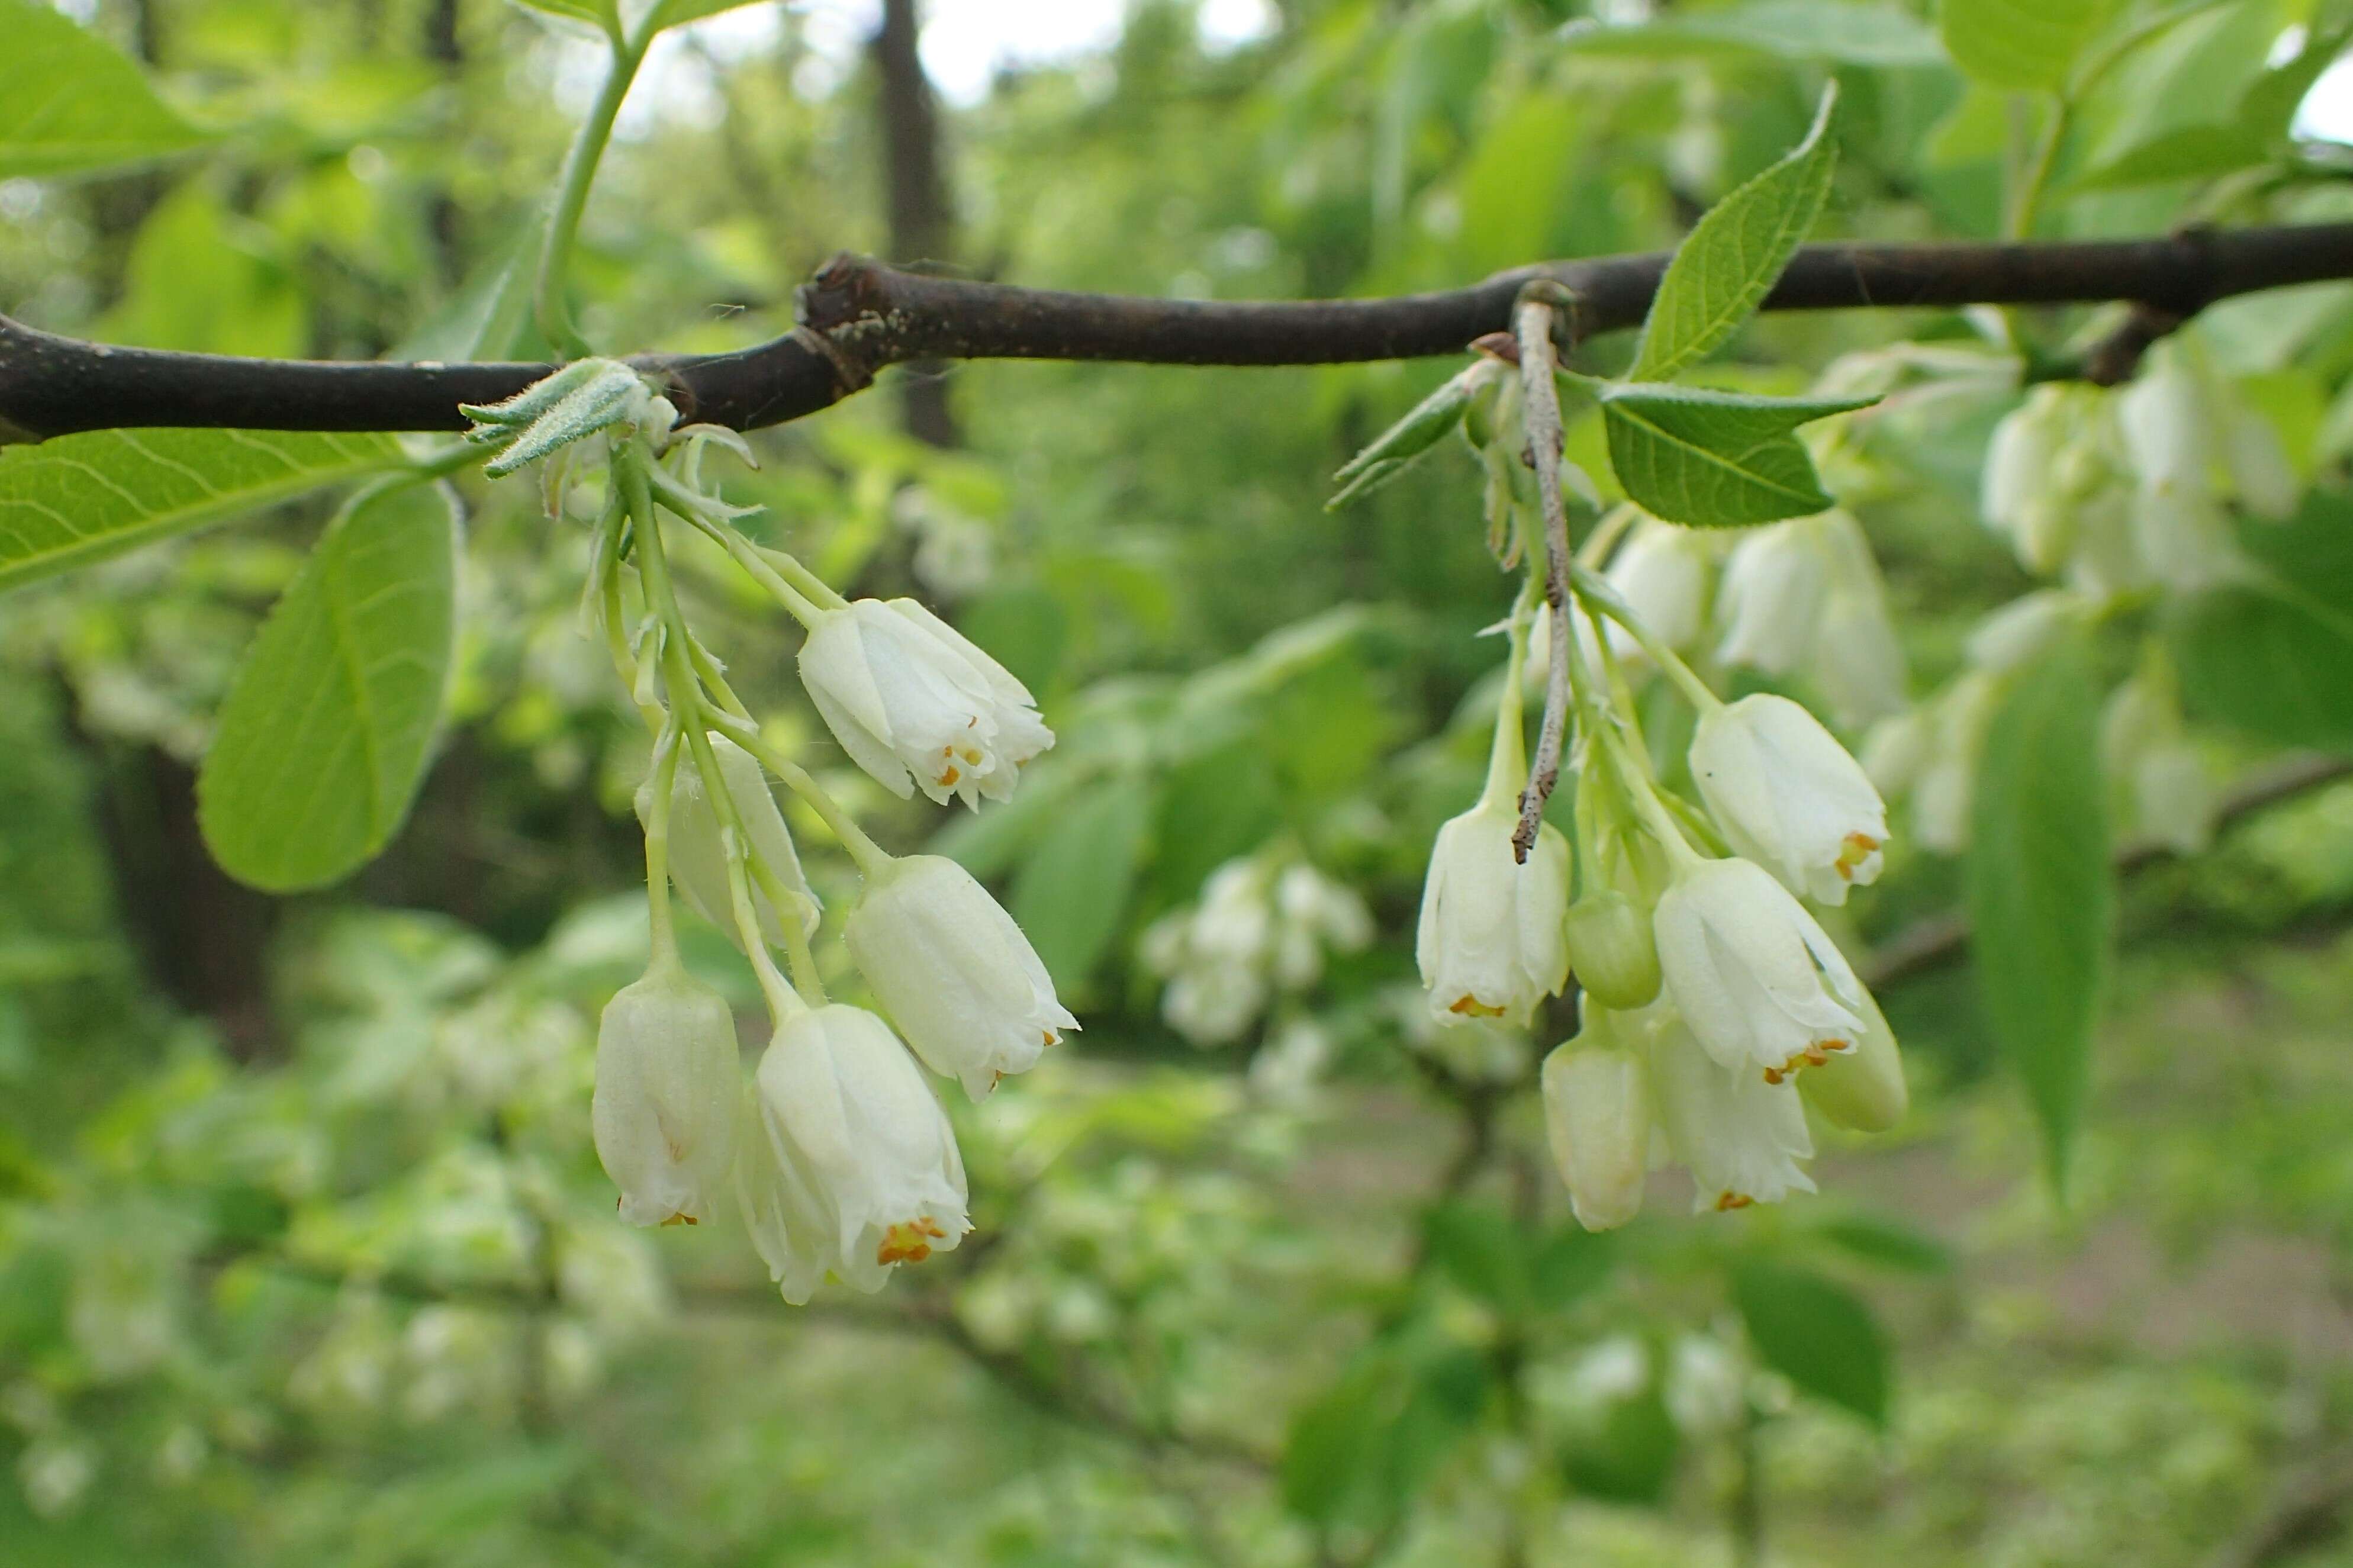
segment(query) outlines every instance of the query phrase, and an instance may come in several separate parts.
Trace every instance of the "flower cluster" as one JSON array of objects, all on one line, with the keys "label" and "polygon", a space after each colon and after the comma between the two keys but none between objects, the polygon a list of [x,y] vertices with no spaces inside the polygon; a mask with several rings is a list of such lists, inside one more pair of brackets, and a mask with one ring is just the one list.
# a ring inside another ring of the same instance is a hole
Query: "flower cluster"
[{"label": "flower cluster", "polygon": [[2232,580],[2245,571],[2225,510],[2232,501],[2256,517],[2283,518],[2296,506],[2300,485],[2274,425],[2200,359],[2194,343],[2174,341],[2153,348],[2141,375],[2116,393],[2070,383],[2039,385],[1997,427],[1988,451],[1980,493],[1984,522],[2010,542],[2022,565],[2041,575],[2061,575],[2081,592],[2105,597],[2152,584],[2189,591]]},{"label": "flower cluster", "polygon": [[[594,531],[583,621],[600,635],[654,738],[652,769],[635,803],[646,842],[653,955],[645,977],[614,995],[600,1021],[592,1114],[595,1142],[628,1223],[698,1224],[732,1196],[785,1299],[803,1303],[828,1276],[872,1291],[898,1267],[955,1247],[968,1229],[966,1178],[951,1124],[923,1068],[958,1080],[975,1100],[1034,1063],[1076,1023],[1019,926],[965,869],[938,856],[893,857],[875,844],[807,771],[776,752],[684,619],[671,579],[665,528],[684,528],[713,541],[805,626],[799,674],[812,703],[849,757],[894,795],[977,805],[1012,796],[1025,763],[1054,742],[1028,689],[990,657],[913,599],[848,601],[788,554],[758,546],[733,526],[741,513],[705,491],[699,469],[708,445],[743,446],[730,432],[673,426],[676,413],[657,387],[624,365],[582,361],[504,405],[470,411],[500,473],[557,453],[569,462],[600,439],[609,500]],[[881,1011],[829,1001],[810,950],[823,917],[768,781],[771,774],[802,795],[858,862],[864,889],[842,924],[849,952]],[[672,890],[727,932],[750,960],[770,1012],[771,1039],[747,1083],[730,1008],[681,963],[670,907]]]},{"label": "flower cluster", "polygon": [[[1438,829],[1423,893],[1417,944],[1427,1017],[1442,1031],[1539,1026],[1545,1001],[1580,984],[1580,1028],[1546,1059],[1541,1079],[1549,1136],[1578,1220],[1595,1230],[1623,1224],[1638,1211],[1656,1150],[1692,1172],[1698,1209],[1734,1209],[1811,1189],[1807,1103],[1841,1126],[1883,1131],[1900,1119],[1907,1100],[1894,1038],[1866,987],[1803,900],[1835,906],[1879,876],[1889,829],[1883,799],[1862,766],[1809,710],[1778,694],[1723,700],[1686,660],[1715,621],[1718,659],[1804,678],[1844,715],[1861,721],[1902,706],[1902,671],[1875,568],[1853,520],[1836,511],[1748,532],[1718,563],[1712,541],[1633,513],[1601,520],[1588,531],[1566,602],[1541,611],[1535,572],[1514,609],[1485,784],[1477,802]],[[1533,814],[1524,690],[1536,626],[1548,658],[1566,660],[1567,762],[1576,787],[1566,825]],[[1634,668],[1662,676],[1695,710],[1686,794],[1669,788],[1655,767],[1629,683]]]},{"label": "flower cluster", "polygon": [[[2303,484],[2275,424],[2240,384],[2218,371],[2193,333],[2182,333],[2153,348],[2136,380],[2116,391],[2067,382],[2038,384],[1997,424],[1981,473],[1980,518],[2032,573],[2063,584],[2033,590],[1990,614],[1968,639],[1963,669],[1921,708],[1886,717],[1872,733],[1864,753],[1871,778],[1891,796],[1908,796],[1912,838],[1947,855],[1967,848],[1975,776],[1984,736],[2005,694],[2062,637],[2158,598],[2247,584],[2263,576],[2239,542],[2232,512],[2276,521],[2295,510]],[[2125,833],[2185,854],[2211,843],[2220,800],[2203,758],[2189,740],[2175,679],[2161,642],[2147,639],[2138,673],[2112,692],[2103,729],[2103,757],[2118,826]]]},{"label": "flower cluster", "polygon": [[1162,997],[1162,1013],[1170,1026],[1198,1047],[1226,1046],[1244,1037],[1276,997],[1310,992],[1323,976],[1326,953],[1360,952],[1373,938],[1372,920],[1357,895],[1300,858],[1264,853],[1227,861],[1207,879],[1199,903],[1165,915],[1144,932],[1139,954],[1147,968],[1168,982]]}]

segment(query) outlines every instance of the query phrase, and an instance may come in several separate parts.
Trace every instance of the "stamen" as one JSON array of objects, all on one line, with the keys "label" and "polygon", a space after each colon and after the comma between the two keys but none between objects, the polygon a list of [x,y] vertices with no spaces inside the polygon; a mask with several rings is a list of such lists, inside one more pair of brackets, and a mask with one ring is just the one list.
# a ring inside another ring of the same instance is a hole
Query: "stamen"
[{"label": "stamen", "polygon": [[1461,1016],[1488,1018],[1504,1016],[1506,1008],[1499,1005],[1490,1005],[1479,1002],[1474,995],[1467,993],[1450,1006],[1449,1011]]},{"label": "stamen", "polygon": [[1757,1200],[1748,1195],[1728,1191],[1721,1194],[1715,1205],[1715,1211],[1721,1213],[1740,1210],[1753,1205]]},{"label": "stamen", "polygon": [[932,1253],[929,1240],[944,1239],[944,1233],[935,1219],[924,1215],[914,1220],[897,1223],[887,1227],[877,1251],[877,1261],[883,1265],[924,1261]]},{"label": "stamen", "polygon": [[1841,854],[1834,863],[1834,868],[1842,879],[1851,880],[1862,863],[1881,847],[1882,842],[1858,831],[1846,836],[1842,842]]}]

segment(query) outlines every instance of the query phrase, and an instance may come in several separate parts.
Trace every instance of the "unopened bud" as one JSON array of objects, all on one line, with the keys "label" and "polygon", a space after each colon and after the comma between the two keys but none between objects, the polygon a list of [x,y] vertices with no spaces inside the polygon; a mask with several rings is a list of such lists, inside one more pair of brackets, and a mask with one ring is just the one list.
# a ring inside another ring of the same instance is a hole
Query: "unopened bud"
[{"label": "unopened bud", "polygon": [[1572,904],[1567,914],[1567,940],[1573,971],[1585,992],[1602,1006],[1622,1010],[1643,1006],[1656,998],[1661,985],[1661,969],[1651,917],[1622,891],[1609,889],[1590,892]]},{"label": "unopened bud", "polygon": [[1891,1130],[1901,1121],[1908,1107],[1908,1094],[1894,1034],[1869,993],[1859,988],[1852,1001],[1864,1026],[1852,1049],[1834,1055],[1824,1064],[1796,1076],[1801,1096],[1833,1123],[1852,1131],[1874,1133]]},{"label": "unopened bud", "polygon": [[1653,1122],[1647,1071],[1636,1053],[1591,1042],[1597,1030],[1591,1024],[1578,1037],[1553,1050],[1541,1071],[1548,1141],[1580,1225],[1589,1231],[1606,1230],[1625,1224],[1641,1211]]}]

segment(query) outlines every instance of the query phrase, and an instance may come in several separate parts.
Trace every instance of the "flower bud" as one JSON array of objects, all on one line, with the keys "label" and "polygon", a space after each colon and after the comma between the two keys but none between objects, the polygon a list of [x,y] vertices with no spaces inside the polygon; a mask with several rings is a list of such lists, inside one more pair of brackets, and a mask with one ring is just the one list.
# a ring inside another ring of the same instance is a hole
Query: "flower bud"
[{"label": "flower bud", "polygon": [[902,799],[918,785],[934,802],[1009,799],[1017,784],[1019,766],[1054,742],[1028,690],[993,658],[911,598],[864,600],[823,614],[798,657],[801,677],[822,717],[854,762]]},{"label": "flower bud", "polygon": [[1589,892],[1570,906],[1566,918],[1566,937],[1572,970],[1588,996],[1602,1006],[1618,1010],[1638,1007],[1655,1000],[1662,983],[1659,959],[1650,915],[1621,891],[1610,888]]},{"label": "flower bud", "polygon": [[1577,1038],[1557,1047],[1547,1057],[1540,1076],[1548,1141],[1580,1226],[1591,1232],[1623,1226],[1640,1212],[1645,1185],[1652,1119],[1647,1071],[1638,1055],[1588,1038],[1599,1033],[1591,1024]]},{"label": "flower bud", "polygon": [[[691,908],[742,946],[734,918],[722,826],[691,751],[676,768],[668,826],[668,864],[672,881]],[[808,885],[794,845],[759,763],[734,743],[715,734],[710,738],[722,778],[744,828],[750,849],[787,889],[805,900],[797,913],[806,935],[815,935],[821,910]],[[749,885],[762,932],[770,946],[784,946],[785,930],[777,910],[755,877]],[[636,793],[635,808],[641,825],[650,825],[653,796],[650,779]]]},{"label": "flower bud", "polygon": [[1484,800],[1441,826],[1433,847],[1418,927],[1417,957],[1433,1017],[1444,1024],[1472,1017],[1499,1017],[1525,1026],[1538,1002],[1566,985],[1569,964],[1565,932],[1568,852],[1559,830],[1544,824],[1525,864],[1516,863],[1513,843],[1518,815],[1500,801]]},{"label": "flower bud", "polygon": [[1887,833],[1884,805],[1861,766],[1810,712],[1784,697],[1758,693],[1702,715],[1689,753],[1691,771],[1704,799],[1735,852],[1768,868],[1789,889],[1833,905],[1844,903],[1850,885],[1875,880]]},{"label": "flower bud", "polygon": [[894,860],[871,876],[865,896],[848,919],[845,936],[852,957],[915,1053],[934,1071],[959,1079],[975,1100],[984,1098],[1002,1076],[1026,1070],[1077,1021],[1059,1004],[1050,974],[1017,922],[963,867],[941,856],[913,856]]},{"label": "flower bud", "polygon": [[912,1058],[881,1018],[861,1009],[834,1005],[788,1017],[776,1030],[757,1070],[759,1119],[766,1147],[746,1163],[753,1173],[745,1205],[754,1237],[788,1300],[805,1300],[827,1267],[860,1290],[877,1291],[896,1265],[955,1248],[967,1230],[965,1176],[952,1129]]},{"label": "flower bud", "polygon": [[594,1140],[602,1165],[620,1191],[619,1217],[633,1225],[696,1223],[709,1215],[733,1156],[742,1079],[733,1016],[720,994],[689,975],[674,959],[658,959],[644,977],[613,995],[600,1018],[591,1110]]},{"label": "flower bud", "polygon": [[1865,989],[1818,922],[1767,873],[1745,858],[1698,861],[1682,868],[1658,906],[1654,923],[1666,994],[1715,1061],[1774,1082],[1853,1047],[1863,1027],[1857,1000]]},{"label": "flower bud", "polygon": [[1895,1037],[1868,990],[1858,990],[1853,1001],[1865,1026],[1852,1050],[1833,1055],[1825,1064],[1799,1074],[1795,1080],[1804,1099],[1835,1124],[1854,1131],[1881,1133],[1899,1124],[1908,1109],[1908,1094]]}]

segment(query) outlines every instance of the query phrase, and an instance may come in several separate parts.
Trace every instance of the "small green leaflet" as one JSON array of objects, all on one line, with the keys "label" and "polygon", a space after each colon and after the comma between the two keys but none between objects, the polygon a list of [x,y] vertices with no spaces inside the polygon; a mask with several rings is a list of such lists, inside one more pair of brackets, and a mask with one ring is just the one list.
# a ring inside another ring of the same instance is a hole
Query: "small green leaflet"
[{"label": "small green leaflet", "polygon": [[403,454],[391,437],[177,429],[104,431],[58,437],[36,446],[17,446],[0,450],[0,591],[255,510],[325,485],[397,466]]},{"label": "small green leaflet", "polygon": [[1841,1286],[1811,1272],[1762,1262],[1749,1262],[1736,1269],[1733,1290],[1750,1338],[1763,1361],[1808,1394],[1842,1406],[1882,1427],[1887,1419],[1890,1378],[1888,1348],[1873,1317],[1865,1304]]},{"label": "small green leaflet", "polygon": [[206,843],[224,868],[256,888],[280,892],[321,886],[342,879],[380,851],[405,817],[418,785],[443,704],[454,641],[457,516],[453,495],[440,487],[408,486],[358,500],[333,522],[257,636],[240,665],[198,779],[199,820]]},{"label": "small green leaflet", "polygon": [[1675,252],[1652,299],[1630,381],[1662,381],[1707,356],[1752,315],[1815,223],[1828,195],[1837,151],[1827,134],[1838,94],[1834,81],[1824,91],[1815,121],[1803,141],[1787,155],[1729,194],[1704,216]]},{"label": "small green leaflet", "polygon": [[1794,429],[1812,420],[1868,406],[1874,399],[1777,399],[1689,387],[1636,383],[1598,387],[1613,468],[1628,495],[1647,510],[1666,521],[1697,526],[1747,526],[1820,512],[1831,505]]},{"label": "small green leaflet", "polygon": [[41,0],[0,0],[0,179],[65,174],[135,165],[185,152],[210,139],[157,98],[140,69],[128,58]]},{"label": "small green leaflet", "polygon": [[2089,1080],[2090,1055],[2110,949],[2114,888],[2103,772],[2098,751],[2099,700],[2087,635],[2071,631],[2042,661],[2013,677],[1984,736],[1974,792],[1967,879],[1979,995],[1996,1046],[2024,1083],[2044,1132],[2046,1163],[2054,1188],[2062,1189]]},{"label": "small green leaflet", "polygon": [[2085,47],[2108,20],[2113,0],[1942,0],[1938,27],[1947,51],[1967,75],[1996,89],[2058,91],[2063,89]]}]

